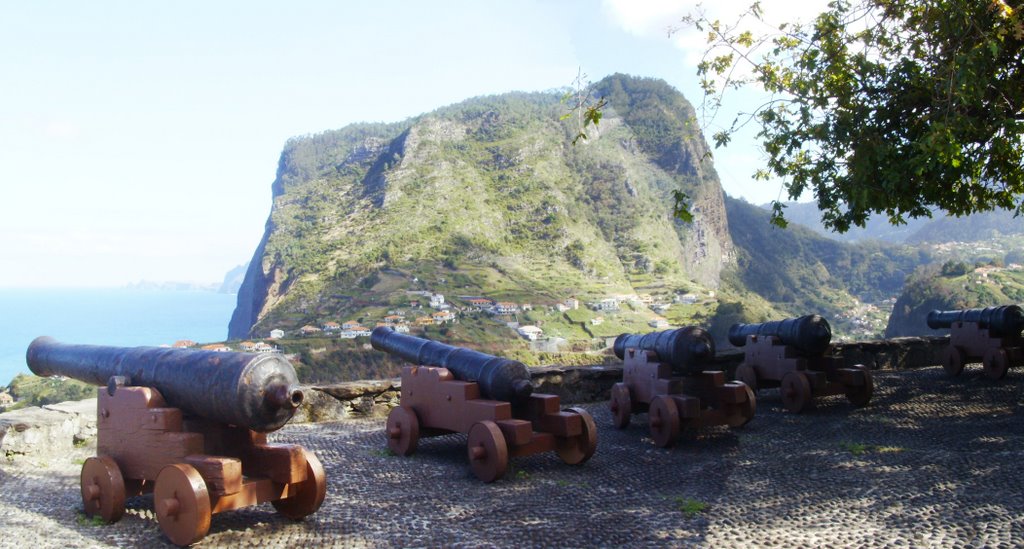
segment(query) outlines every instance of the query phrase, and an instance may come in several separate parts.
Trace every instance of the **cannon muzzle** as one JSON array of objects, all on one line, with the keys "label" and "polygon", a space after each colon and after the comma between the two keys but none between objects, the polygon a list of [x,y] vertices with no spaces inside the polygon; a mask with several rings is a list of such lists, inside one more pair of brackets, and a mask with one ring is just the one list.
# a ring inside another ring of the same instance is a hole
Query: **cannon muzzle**
[{"label": "cannon muzzle", "polygon": [[168,405],[200,417],[261,432],[274,431],[288,422],[304,399],[294,369],[288,361],[279,355],[195,350],[158,347],[119,347],[92,345],[64,344],[46,336],[35,339],[28,348],[26,357],[29,368],[38,376],[60,375],[98,386],[110,385],[111,392],[117,384],[149,387],[159,391]]},{"label": "cannon muzzle", "polygon": [[625,359],[626,349],[631,348],[654,352],[660,361],[671,365],[674,374],[685,376],[698,374],[704,370],[707,363],[714,359],[715,351],[714,340],[706,330],[698,327],[691,326],[678,329],[644,334],[622,334],[617,337],[613,345],[614,354],[621,359]]},{"label": "cannon muzzle", "polygon": [[374,329],[371,334],[371,344],[373,348],[399,357],[413,364],[447,368],[456,379],[478,383],[482,394],[486,398],[504,401],[521,401],[532,394],[531,377],[527,367],[522,363],[469,349],[398,333],[389,327],[383,326]]},{"label": "cannon muzzle", "polygon": [[988,329],[990,334],[997,337],[1018,336],[1024,328],[1024,310],[1016,305],[1009,305],[995,307],[955,310],[944,311],[934,310],[927,315],[927,323],[930,328],[935,329],[950,328],[954,323],[959,322],[965,323],[969,322],[978,324],[980,328]]},{"label": "cannon muzzle", "polygon": [[753,324],[744,324],[738,323],[731,326],[728,335],[729,342],[738,347],[745,346],[748,337],[752,335],[764,337],[774,336],[778,338],[782,344],[791,346],[801,353],[809,356],[820,355],[826,351],[830,343],[832,334],[830,326],[826,319],[815,314],[775,321]]}]

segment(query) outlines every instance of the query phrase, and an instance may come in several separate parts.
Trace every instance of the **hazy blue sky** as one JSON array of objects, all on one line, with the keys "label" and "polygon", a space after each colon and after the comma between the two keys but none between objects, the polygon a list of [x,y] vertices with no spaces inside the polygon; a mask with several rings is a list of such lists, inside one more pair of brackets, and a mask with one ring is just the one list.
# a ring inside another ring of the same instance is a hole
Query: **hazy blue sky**
[{"label": "hazy blue sky", "polygon": [[[693,2],[642,1],[423,1],[162,2],[0,1],[0,174],[6,207],[0,218],[0,287],[43,286],[116,286],[141,280],[214,282],[232,267],[249,260],[260,238],[271,206],[270,187],[283,144],[289,137],[319,132],[361,121],[396,121],[471,97],[515,90],[545,90],[569,85],[580,68],[594,80],[615,72],[664,78],[696,104],[700,102],[694,68],[701,41],[686,33],[670,39],[663,30],[695,7]],[[727,193],[760,203],[779,197],[779,184],[755,184],[749,180],[760,156],[750,139],[741,139],[716,155],[716,165]],[[746,1],[715,2],[724,18],[741,11]]]}]

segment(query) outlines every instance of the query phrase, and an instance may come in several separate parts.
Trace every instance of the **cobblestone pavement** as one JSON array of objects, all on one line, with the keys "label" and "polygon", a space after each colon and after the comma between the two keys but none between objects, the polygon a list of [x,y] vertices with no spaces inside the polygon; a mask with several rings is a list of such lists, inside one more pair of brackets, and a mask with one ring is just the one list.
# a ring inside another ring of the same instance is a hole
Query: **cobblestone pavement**
[{"label": "cobblestone pavement", "polygon": [[[481,484],[468,469],[464,436],[456,435],[421,440],[418,452],[407,459],[386,454],[382,419],[288,426],[275,435],[276,440],[303,444],[316,453],[328,472],[328,497],[319,512],[297,523],[278,516],[269,504],[213,516],[210,533],[198,547],[417,546],[542,546],[869,547],[1021,547],[1024,541],[1024,371],[1013,371],[999,383],[986,380],[975,366],[958,378],[948,379],[940,368],[876,373],[876,397],[867,408],[855,409],[839,396],[822,399],[815,410],[799,415],[785,413],[776,390],[761,391],[756,419],[741,430],[709,429],[667,450],[652,446],[643,414],[622,432],[612,428],[606,402],[588,405],[599,427],[598,453],[583,466],[566,466],[552,453],[511,460],[510,474],[494,484]],[[84,447],[74,455],[44,463],[23,457],[0,466],[0,547],[167,547],[146,496],[129,500],[127,516],[114,525],[93,525],[81,515],[77,464],[91,453]]]}]

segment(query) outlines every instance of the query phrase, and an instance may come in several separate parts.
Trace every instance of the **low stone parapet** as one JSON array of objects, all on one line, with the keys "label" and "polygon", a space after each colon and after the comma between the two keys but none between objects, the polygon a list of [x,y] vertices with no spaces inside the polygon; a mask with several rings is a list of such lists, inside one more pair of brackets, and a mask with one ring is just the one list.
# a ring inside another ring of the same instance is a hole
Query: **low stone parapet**
[{"label": "low stone parapet", "polygon": [[30,454],[36,456],[54,455],[67,453],[75,444],[84,442],[94,437],[96,433],[96,421],[97,399],[65,402],[39,407],[30,407],[0,414],[0,453],[9,458],[19,455]]}]

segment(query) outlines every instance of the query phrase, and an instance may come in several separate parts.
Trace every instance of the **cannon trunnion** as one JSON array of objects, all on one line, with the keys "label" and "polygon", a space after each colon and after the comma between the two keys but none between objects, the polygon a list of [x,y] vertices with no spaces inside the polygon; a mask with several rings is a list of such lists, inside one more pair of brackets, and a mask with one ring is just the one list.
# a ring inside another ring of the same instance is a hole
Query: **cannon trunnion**
[{"label": "cannon trunnion", "polygon": [[63,375],[99,385],[97,417],[98,426],[97,455],[86,460],[81,470],[81,490],[85,514],[116,523],[124,514],[126,498],[152,492],[155,515],[164,534],[176,545],[188,545],[202,539],[208,532],[213,514],[269,502],[284,516],[298,520],[318,510],[326,496],[326,475],[315,455],[299,445],[269,444],[265,433],[278,428],[291,418],[302,399],[292,366],[281,358],[249,354],[145,347],[129,348],[61,344],[50,338],[37,338],[30,346],[26,357],[31,370],[41,375]]},{"label": "cannon trunnion", "polygon": [[615,426],[621,429],[628,427],[632,414],[647,413],[651,436],[657,446],[666,447],[673,445],[683,430],[715,425],[743,426],[751,420],[756,408],[756,400],[753,392],[741,382],[726,382],[724,372],[707,370],[715,353],[714,341],[706,331],[697,327],[687,327],[678,329],[641,335],[624,333],[615,339],[614,353],[624,360],[623,381],[612,386],[610,406]]},{"label": "cannon trunnion", "polygon": [[1003,379],[1009,368],[1024,365],[1024,338],[1021,333],[1024,328],[1024,310],[1015,304],[990,308],[943,311],[931,311],[927,318],[928,326],[934,329],[950,328],[950,341],[943,358],[944,369],[950,376],[959,376],[966,364],[981,362],[986,376],[994,380]]},{"label": "cannon trunnion", "polygon": [[502,477],[507,472],[509,458],[553,451],[567,464],[582,464],[595,453],[597,429],[590,414],[579,407],[560,410],[559,396],[532,393],[528,371],[519,363],[470,350],[397,333],[387,327],[378,327],[372,332],[371,343],[376,349],[392,353],[414,364],[403,367],[401,378],[401,403],[388,416],[386,430],[389,450],[398,455],[407,456],[415,452],[420,438],[457,432],[468,434],[467,452],[472,472],[482,481],[491,482]]},{"label": "cannon trunnion", "polygon": [[745,348],[744,360],[736,369],[734,378],[743,382],[756,391],[760,388],[780,387],[783,404],[788,411],[799,413],[809,408],[817,397],[844,394],[851,403],[858,407],[868,404],[873,393],[873,380],[870,370],[859,364],[847,368],[841,358],[830,356],[831,329],[827,321],[819,315],[808,315],[801,317],[757,324],[735,324],[729,330],[729,342]]}]

